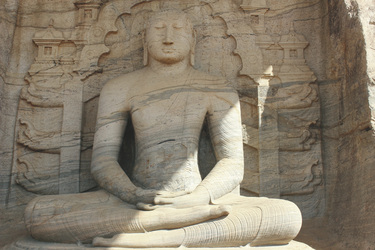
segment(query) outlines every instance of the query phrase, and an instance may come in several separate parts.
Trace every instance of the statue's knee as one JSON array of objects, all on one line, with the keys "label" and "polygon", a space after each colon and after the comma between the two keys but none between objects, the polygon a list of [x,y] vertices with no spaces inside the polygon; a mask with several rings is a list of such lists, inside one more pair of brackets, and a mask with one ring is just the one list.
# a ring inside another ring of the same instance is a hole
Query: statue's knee
[{"label": "statue's knee", "polygon": [[31,227],[34,223],[34,217],[33,215],[35,208],[40,201],[42,197],[36,197],[28,203],[25,209],[24,214],[24,220],[26,227],[29,232],[31,232]]},{"label": "statue's knee", "polygon": [[251,244],[255,246],[256,245],[277,244],[285,244],[287,243],[296,237],[302,225],[302,216],[300,211],[298,207],[292,202],[286,200],[276,199],[269,199],[259,206],[262,212],[262,219],[257,236]]},{"label": "statue's knee", "polygon": [[43,224],[41,220],[46,221],[49,215],[51,217],[57,214],[55,210],[55,205],[54,203],[56,196],[48,195],[50,196],[40,196],[33,199],[28,203],[24,211],[24,220],[26,227],[30,233],[32,231],[32,227],[34,227],[37,225]]},{"label": "statue's knee", "polygon": [[280,200],[283,204],[284,210],[283,210],[286,215],[287,216],[291,216],[298,225],[298,222],[301,226],[302,224],[302,215],[300,210],[296,204],[290,201],[284,200]]},{"label": "statue's knee", "polygon": [[284,217],[282,218],[281,219],[289,223],[297,232],[297,234],[299,230],[302,225],[302,215],[300,211],[300,210],[296,204],[292,202],[287,200],[278,199],[273,201],[277,204],[275,204],[275,210],[279,211],[280,216]]}]

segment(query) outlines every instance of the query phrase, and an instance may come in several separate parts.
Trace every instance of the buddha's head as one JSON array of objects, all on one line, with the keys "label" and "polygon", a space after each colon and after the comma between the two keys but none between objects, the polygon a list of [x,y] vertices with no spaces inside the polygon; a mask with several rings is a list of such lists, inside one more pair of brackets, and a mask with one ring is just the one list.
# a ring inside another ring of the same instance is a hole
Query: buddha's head
[{"label": "buddha's head", "polygon": [[152,15],[147,23],[144,40],[144,65],[148,64],[150,58],[165,64],[172,64],[180,62],[187,58],[192,66],[194,62],[195,33],[191,22],[185,13],[173,10],[166,11],[158,12]]}]

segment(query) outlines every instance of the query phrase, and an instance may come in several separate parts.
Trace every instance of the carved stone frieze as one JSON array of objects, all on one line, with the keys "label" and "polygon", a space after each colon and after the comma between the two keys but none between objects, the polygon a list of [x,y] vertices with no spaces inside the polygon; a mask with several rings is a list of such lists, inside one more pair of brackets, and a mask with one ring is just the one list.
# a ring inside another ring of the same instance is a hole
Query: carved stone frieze
[{"label": "carved stone frieze", "polygon": [[44,154],[35,153],[37,154],[25,155],[17,159],[17,170],[16,182],[28,191],[39,194],[59,194],[59,182],[57,181],[59,177],[59,165],[55,165],[58,163],[59,155],[57,154],[48,155],[48,157]]},{"label": "carved stone frieze", "polygon": [[[324,200],[322,192],[322,173],[320,140],[319,122],[320,116],[317,86],[314,82],[316,77],[307,64],[304,55],[304,51],[309,44],[305,37],[297,32],[292,24],[290,30],[282,33],[286,35],[271,34],[267,28],[267,12],[273,6],[267,6],[266,1],[243,1],[240,6],[244,11],[243,17],[247,16],[247,21],[254,39],[251,43],[256,47],[258,58],[254,59],[249,53],[255,53],[249,46],[243,46],[248,40],[242,38],[240,32],[231,32],[231,25],[227,30],[236,39],[237,45],[235,52],[240,56],[243,64],[241,73],[250,76],[258,85],[258,98],[246,98],[257,102],[259,117],[259,129],[245,123],[243,128],[245,151],[252,148],[257,151],[259,164],[245,169],[248,177],[244,181],[242,187],[251,195],[255,194],[278,197],[284,197],[292,199],[299,204],[298,197],[308,196],[303,203],[305,216],[314,216],[323,211],[320,202],[316,203],[316,198]],[[292,160],[285,161],[284,154],[301,159],[312,156],[315,160],[313,167],[314,171],[295,171],[286,163]],[[221,14],[225,21],[235,20]],[[306,186],[307,192],[299,192],[302,186]],[[316,208],[313,213],[307,206],[311,206]],[[282,175],[289,166],[288,175]],[[293,182],[285,181],[293,178]],[[305,180],[310,180],[306,185]],[[257,65],[252,67],[251,63]]]},{"label": "carved stone frieze", "polygon": [[[293,28],[285,27],[281,34],[270,33],[268,16],[273,7],[265,1],[168,1],[117,0],[109,1],[83,0],[69,3],[75,6],[75,26],[69,29],[60,29],[59,18],[54,18],[46,28],[37,30],[33,37],[38,53],[26,77],[29,84],[22,89],[19,113],[17,156],[20,176],[28,176],[26,180],[37,183],[38,189],[26,188],[32,192],[43,193],[42,188],[46,182],[44,178],[37,178],[35,173],[24,174],[26,169],[32,169],[31,164],[38,172],[48,166],[57,166],[60,173],[52,176],[58,184],[54,192],[61,193],[85,191],[96,185],[90,176],[90,162],[99,92],[104,82],[116,75],[142,68],[142,38],[144,22],[152,12],[164,9],[182,9],[190,16],[197,32],[197,44],[195,50],[195,66],[201,70],[228,78],[240,93],[243,125],[243,137],[245,156],[245,176],[242,187],[245,193],[251,196],[288,197],[298,185],[288,186],[288,177],[282,174],[283,165],[281,155],[299,152],[295,157],[304,158],[313,151],[319,161],[313,169],[321,169],[319,128],[319,102],[314,74],[305,62],[304,51],[309,43]],[[297,172],[289,171],[290,178],[303,185],[304,181],[310,178],[311,172]],[[50,115],[51,110],[57,114],[59,126],[54,122],[48,123],[46,116]],[[310,181],[309,187],[318,187],[321,183]],[[20,163],[26,154],[28,164]],[[38,165],[33,158],[44,158]],[[209,147],[202,141],[203,152]]]},{"label": "carved stone frieze", "polygon": [[[26,80],[30,83],[22,89],[19,117],[18,148],[18,165],[32,166],[25,169],[35,169],[36,173],[52,165],[58,167],[58,174],[50,176],[48,181],[44,178],[39,178],[37,174],[24,174],[18,176],[29,176],[25,179],[39,187],[31,188],[25,186],[26,181],[19,181],[27,190],[39,193],[62,193],[79,192],[79,174],[81,141],[82,103],[82,94],[83,84],[81,80],[94,72],[98,69],[97,65],[98,57],[108,49],[100,49],[105,45],[94,46],[90,45],[88,39],[91,25],[96,22],[101,4],[97,1],[80,1],[75,3],[78,10],[78,17],[75,29],[62,32],[54,27],[54,20],[50,21],[49,27],[44,30],[37,31],[34,35],[33,40],[38,47],[38,55],[30,68]],[[57,127],[46,121],[49,110],[58,110],[60,125]],[[52,181],[58,183],[57,188],[48,190],[46,183]],[[38,164],[34,164],[37,158],[44,159]],[[58,154],[58,157],[54,157],[50,154]],[[24,160],[26,153],[29,160]]]},{"label": "carved stone frieze", "polygon": [[304,50],[308,45],[308,43],[304,37],[304,36],[296,33],[292,23],[289,33],[280,37],[279,45],[284,49],[284,54],[283,63],[278,74],[282,82],[292,82],[305,81],[312,82],[316,80],[316,78],[314,74],[306,63],[304,56]]},{"label": "carved stone frieze", "polygon": [[240,74],[246,75],[252,78],[255,82],[259,83],[264,74],[263,56],[259,47],[257,46],[255,33],[252,28],[251,23],[250,24],[246,17],[251,15],[239,13],[235,14],[229,14],[225,13],[220,15],[225,21],[228,27],[227,31],[226,31],[228,35],[232,35],[236,41],[236,49],[233,51],[239,55],[240,55],[242,62],[242,68]]},{"label": "carved stone frieze", "polygon": [[39,131],[29,122],[25,120],[20,119],[20,123],[21,125],[19,131],[17,142],[25,146],[34,151],[50,153],[56,154],[60,153],[62,145],[67,146],[75,146],[78,140],[80,140],[80,134],[72,132],[45,132]]},{"label": "carved stone frieze", "polygon": [[309,83],[295,84],[287,84],[276,87],[275,85],[273,88],[273,92],[269,98],[266,104],[267,105],[275,109],[294,109],[307,108],[312,106],[312,103],[318,101],[318,95],[316,89]]},{"label": "carved stone frieze", "polygon": [[311,149],[311,145],[315,143],[317,139],[315,134],[312,132],[308,130],[297,130],[295,131],[285,132],[281,132],[279,133],[280,143],[280,150],[285,151],[306,151]]},{"label": "carved stone frieze", "polygon": [[21,118],[19,121],[20,125],[17,142],[29,148],[34,151],[40,151],[48,153],[58,154],[60,152],[61,142],[60,143],[61,133],[59,132],[45,132],[39,131],[35,129],[34,125],[27,121]]},{"label": "carved stone frieze", "polygon": [[74,2],[75,6],[79,9],[78,12],[78,20],[77,25],[80,26],[90,25],[96,21],[98,17],[100,6],[102,5],[102,1],[100,0],[82,0]]},{"label": "carved stone frieze", "polygon": [[[374,163],[375,93],[375,9],[371,1],[271,0],[4,0],[0,8],[0,129],[0,206],[5,209],[0,217],[0,248],[25,233],[23,222],[24,205],[37,196],[91,191],[97,187],[91,173],[93,144],[100,92],[107,81],[142,68],[144,54],[142,40],[145,21],[154,12],[173,8],[187,13],[196,31],[196,40],[194,68],[205,73],[224,77],[237,91],[240,97],[244,158],[244,176],[241,186],[242,195],[278,197],[295,202],[301,210],[305,220],[301,238],[318,248],[330,247],[360,249],[374,245],[373,187]],[[200,168],[202,177],[206,176],[216,161],[209,138],[211,133],[204,125],[201,133],[198,156],[199,166],[212,166]],[[121,162],[130,162],[135,149],[123,144]],[[36,242],[27,241],[11,245],[17,248],[39,247]],[[126,134],[126,139],[134,140],[134,134],[130,129]],[[309,229],[316,230],[321,237],[309,237],[316,234]],[[146,87],[144,82],[139,81],[139,88]]]},{"label": "carved stone frieze", "polygon": [[283,192],[280,194],[284,196],[299,195],[305,195],[314,193],[316,186],[322,184],[322,175],[316,169],[319,164],[318,160],[314,160],[316,161],[306,163],[308,165],[302,165],[297,168],[290,167],[288,170],[282,171],[280,181],[281,179],[281,185]]},{"label": "carved stone frieze", "polygon": [[28,86],[24,87],[21,92],[20,97],[29,103],[34,106],[43,107],[62,107],[63,105],[63,86],[59,84],[60,85],[58,88],[54,88],[50,86],[48,87],[43,87],[39,86],[34,82],[31,81]]}]

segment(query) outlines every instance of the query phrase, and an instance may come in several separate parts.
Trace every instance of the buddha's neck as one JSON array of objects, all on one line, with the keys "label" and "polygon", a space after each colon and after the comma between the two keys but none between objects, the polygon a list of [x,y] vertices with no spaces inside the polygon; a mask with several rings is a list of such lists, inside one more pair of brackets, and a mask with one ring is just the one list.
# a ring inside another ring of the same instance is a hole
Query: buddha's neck
[{"label": "buddha's neck", "polygon": [[149,66],[151,70],[158,74],[166,76],[177,75],[182,75],[190,71],[191,67],[187,58],[185,58],[185,59],[181,61],[176,63],[170,64],[163,63],[152,59],[149,62]]}]

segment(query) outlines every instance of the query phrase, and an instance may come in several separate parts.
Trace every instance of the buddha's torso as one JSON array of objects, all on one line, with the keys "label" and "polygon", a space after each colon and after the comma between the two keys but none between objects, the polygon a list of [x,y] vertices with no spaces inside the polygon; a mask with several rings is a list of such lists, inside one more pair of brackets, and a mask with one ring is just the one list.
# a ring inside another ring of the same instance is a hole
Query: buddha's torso
[{"label": "buddha's torso", "polygon": [[198,165],[198,148],[199,138],[203,122],[207,112],[208,100],[207,93],[193,87],[185,86],[177,86],[155,91],[145,92],[140,95],[134,96],[130,99],[130,104],[131,108],[130,112],[135,131],[136,149],[136,154],[135,165],[132,178],[134,183],[143,187],[161,190],[185,190],[192,191],[201,181]]}]

